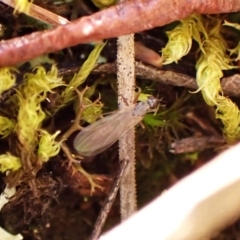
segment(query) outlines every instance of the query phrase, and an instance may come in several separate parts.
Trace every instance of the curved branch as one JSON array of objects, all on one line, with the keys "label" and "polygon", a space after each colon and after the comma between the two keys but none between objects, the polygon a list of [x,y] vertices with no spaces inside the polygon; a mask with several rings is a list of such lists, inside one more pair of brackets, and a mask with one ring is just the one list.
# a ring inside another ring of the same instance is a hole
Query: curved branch
[{"label": "curved branch", "polygon": [[45,53],[57,51],[67,47],[76,45],[80,43],[85,43],[137,32],[153,28],[158,26],[162,26],[168,23],[184,18],[193,13],[206,14],[216,14],[224,12],[235,12],[240,10],[240,0],[230,0],[226,1],[218,0],[189,0],[186,8],[186,1],[182,0],[133,0],[96,13],[90,16],[81,18],[71,23],[46,31],[33,33],[29,35],[1,42],[0,47],[0,67],[14,65],[20,62],[26,61]]}]

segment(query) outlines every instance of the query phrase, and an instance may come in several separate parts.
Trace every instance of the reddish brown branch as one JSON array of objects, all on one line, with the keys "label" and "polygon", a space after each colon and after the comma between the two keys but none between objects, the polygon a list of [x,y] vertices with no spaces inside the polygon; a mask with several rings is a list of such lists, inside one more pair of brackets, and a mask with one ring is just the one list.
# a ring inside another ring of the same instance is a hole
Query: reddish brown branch
[{"label": "reddish brown branch", "polygon": [[99,12],[90,16],[79,19],[69,24],[57,27],[57,28],[43,32],[38,32],[25,36],[2,42],[0,45],[0,66],[2,67],[16,64],[30,59],[45,53],[53,52],[76,44],[99,40],[137,32],[153,28],[157,26],[162,26],[166,24],[183,18],[193,13],[206,14],[214,14],[225,12],[234,12],[240,10],[240,0],[230,0],[226,1],[218,0],[190,0],[186,2],[185,0],[132,0],[132,1],[121,4]]}]

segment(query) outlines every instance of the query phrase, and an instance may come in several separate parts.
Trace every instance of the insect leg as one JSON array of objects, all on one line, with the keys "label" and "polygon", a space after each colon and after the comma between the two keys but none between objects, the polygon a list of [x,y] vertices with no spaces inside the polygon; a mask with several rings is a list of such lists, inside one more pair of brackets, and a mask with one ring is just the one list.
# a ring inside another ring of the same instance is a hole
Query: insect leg
[{"label": "insect leg", "polygon": [[[137,91],[135,94],[135,96],[133,102],[134,104],[137,103],[139,97],[141,93],[141,88],[140,87],[136,87]],[[129,104],[126,99],[122,94],[119,94],[120,98],[121,96],[123,100],[127,107],[128,105],[129,107]]]}]

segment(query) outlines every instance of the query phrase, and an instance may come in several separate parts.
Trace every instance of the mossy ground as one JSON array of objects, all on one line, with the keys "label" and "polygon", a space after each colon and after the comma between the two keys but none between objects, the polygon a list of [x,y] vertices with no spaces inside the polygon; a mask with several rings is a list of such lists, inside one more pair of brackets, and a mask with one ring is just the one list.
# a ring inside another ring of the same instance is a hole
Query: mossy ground
[{"label": "mossy ground", "polygon": [[[90,184],[82,175],[75,175],[74,169],[69,166],[62,151],[40,167],[36,176],[36,186],[38,190],[35,193],[29,185],[18,186],[19,194],[4,210],[0,216],[1,226],[12,232],[21,233],[26,240],[41,240],[88,239],[96,219],[112,182],[112,178],[118,169],[118,148],[116,143],[105,152],[93,158],[82,160],[82,166],[87,172],[94,174],[104,188],[103,192],[98,189],[90,197]],[[214,108],[206,105],[200,93],[190,93],[188,89],[166,85],[146,79],[138,78],[137,84],[143,92],[152,94],[161,98],[161,105],[157,114],[157,119],[160,126],[151,126],[145,123],[145,129],[137,125],[136,132],[137,138],[136,143],[138,206],[142,207],[167,188],[208,161],[218,153],[217,146],[192,153],[174,154],[169,152],[172,142],[184,138],[196,136],[208,136],[214,133],[222,135],[222,123],[214,118]],[[89,43],[63,50],[40,59],[44,67],[49,70],[53,62],[57,64],[59,75],[67,83],[87,58],[93,48]],[[94,86],[88,97],[93,101],[101,94],[101,101],[104,105],[103,112],[109,112],[117,110],[116,75],[105,73],[90,75],[79,89],[83,90],[85,86]],[[7,39],[45,28],[45,25],[23,15],[17,16],[12,15],[12,10],[4,5],[0,4],[1,15],[0,20],[2,27],[2,39]],[[54,93],[47,96],[50,101],[43,101],[40,106],[51,115],[44,123],[44,127],[49,130],[54,126],[54,130],[59,130],[63,133],[69,129],[75,116],[73,104],[64,107],[52,116],[52,110],[64,88],[62,85]],[[77,3],[69,3],[55,4],[51,1],[43,1],[39,0],[35,3],[65,17],[81,16],[96,11],[95,6],[87,1],[81,1]],[[157,52],[166,45],[167,38],[164,32],[170,28],[167,26],[136,34],[136,40],[140,41],[146,46]],[[185,74],[191,77],[196,77],[196,72],[195,68],[197,43],[194,43],[189,54],[176,64],[165,65],[162,69]],[[24,73],[32,71],[33,62],[19,66],[19,71],[16,75],[17,83],[13,88],[3,94],[0,104],[2,113],[7,115],[6,103],[23,81]],[[110,39],[101,53],[102,60],[107,63],[114,62],[116,57],[116,39]],[[11,137],[0,140],[0,149],[1,153],[9,152],[16,153],[16,145],[12,145],[16,136],[12,135]],[[105,229],[110,228],[119,222],[119,201],[116,200],[108,219]],[[238,223],[219,235],[215,239],[234,239],[239,233]],[[72,143],[75,133],[68,138],[66,144],[74,154]],[[229,75],[239,72],[236,68],[224,74]],[[4,190],[4,175],[1,174],[1,185]],[[234,101],[238,104],[240,100],[235,97]],[[20,152],[21,147],[17,146]]]}]

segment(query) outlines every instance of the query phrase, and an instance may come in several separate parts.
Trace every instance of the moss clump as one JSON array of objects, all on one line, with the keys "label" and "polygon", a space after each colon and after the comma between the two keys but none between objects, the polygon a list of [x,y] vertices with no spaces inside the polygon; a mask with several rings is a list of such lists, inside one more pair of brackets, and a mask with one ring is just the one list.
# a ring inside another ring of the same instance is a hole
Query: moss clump
[{"label": "moss clump", "polygon": [[216,107],[216,118],[220,118],[224,126],[223,132],[228,142],[233,142],[240,138],[239,126],[240,122],[240,115],[238,107],[228,98],[223,95],[222,89],[220,84],[220,80],[223,76],[223,70],[228,70],[235,67],[231,64],[231,60],[227,53],[228,49],[227,43],[221,34],[222,20],[221,18],[202,17],[197,15],[194,15],[181,21],[179,25],[174,29],[167,33],[169,38],[169,42],[163,50],[163,64],[167,64],[178,61],[178,60],[189,52],[192,45],[192,39],[196,40],[199,45],[199,57],[196,65],[197,71],[197,75],[196,77],[198,86],[202,93],[203,97],[208,105]]}]

